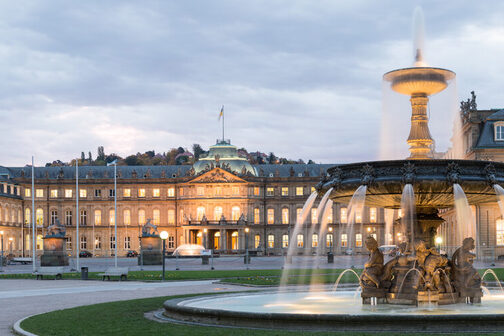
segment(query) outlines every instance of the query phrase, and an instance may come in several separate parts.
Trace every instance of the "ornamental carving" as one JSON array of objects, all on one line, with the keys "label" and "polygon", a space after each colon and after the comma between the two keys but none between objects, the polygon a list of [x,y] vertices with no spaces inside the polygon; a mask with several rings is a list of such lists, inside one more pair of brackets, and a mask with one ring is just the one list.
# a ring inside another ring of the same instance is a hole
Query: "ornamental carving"
[{"label": "ornamental carving", "polygon": [[212,171],[206,173],[192,181],[192,182],[201,183],[224,183],[239,182],[243,182],[243,180],[229,173],[225,172],[220,168],[217,168]]},{"label": "ornamental carving", "polygon": [[374,178],[375,173],[374,169],[371,165],[367,164],[363,166],[361,170],[361,185],[367,185],[371,184],[374,180],[375,176]]},{"label": "ornamental carving", "polygon": [[495,166],[491,163],[489,163],[489,164],[485,166],[484,171],[486,174],[486,178],[489,184],[492,186],[496,184],[497,184],[496,171]]},{"label": "ornamental carving", "polygon": [[415,180],[416,174],[416,168],[414,164],[410,162],[408,162],[403,165],[402,169],[402,182],[406,184],[413,184]]},{"label": "ornamental carving", "polygon": [[449,182],[453,184],[458,183],[459,183],[460,179],[461,170],[459,166],[456,162],[451,162],[447,165],[446,172],[446,177]]}]

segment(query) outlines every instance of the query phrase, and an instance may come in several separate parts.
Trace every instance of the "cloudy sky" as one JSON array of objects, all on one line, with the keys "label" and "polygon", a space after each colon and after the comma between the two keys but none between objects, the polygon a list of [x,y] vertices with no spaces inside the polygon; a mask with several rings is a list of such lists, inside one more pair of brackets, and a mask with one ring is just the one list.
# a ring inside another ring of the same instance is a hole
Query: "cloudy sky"
[{"label": "cloudy sky", "polygon": [[[504,19],[504,3],[500,1],[293,1],[203,1],[62,1],[5,1],[0,4],[0,129],[2,142],[0,164],[7,166],[26,165],[34,154],[38,165],[57,159],[66,161],[90,150],[96,155],[96,148],[103,144],[107,153],[115,152],[122,155],[151,150],[162,152],[179,145],[190,148],[194,142],[208,148],[221,133],[218,115],[221,105],[225,105],[226,136],[236,145],[250,150],[271,151],[288,158],[311,158],[317,162],[332,163],[379,159],[383,131],[395,140],[395,156],[404,156],[407,151],[404,141],[409,131],[409,99],[390,92],[382,82],[383,72],[412,65],[412,20],[414,7],[423,6],[426,31],[426,59],[429,64],[450,69],[457,73],[457,80],[450,89],[431,100],[431,129],[439,150],[447,150],[452,129],[451,119],[459,99],[467,99],[471,90],[477,91],[479,108],[504,108]],[[391,124],[382,126],[382,109],[395,114]]]}]

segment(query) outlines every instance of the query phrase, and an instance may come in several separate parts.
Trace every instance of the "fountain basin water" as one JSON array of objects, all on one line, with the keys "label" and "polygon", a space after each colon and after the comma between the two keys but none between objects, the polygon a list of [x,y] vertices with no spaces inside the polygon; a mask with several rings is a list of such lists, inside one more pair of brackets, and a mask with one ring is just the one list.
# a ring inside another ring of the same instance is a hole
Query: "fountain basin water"
[{"label": "fountain basin water", "polygon": [[243,294],[245,293],[167,300],[164,305],[164,316],[189,322],[247,327],[314,330],[363,331],[377,330],[382,331],[453,331],[496,331],[504,328],[504,303],[502,294],[494,294],[485,298],[484,304],[457,304],[426,308],[386,304],[375,306],[361,304],[360,298],[354,291],[332,292],[267,292]]}]

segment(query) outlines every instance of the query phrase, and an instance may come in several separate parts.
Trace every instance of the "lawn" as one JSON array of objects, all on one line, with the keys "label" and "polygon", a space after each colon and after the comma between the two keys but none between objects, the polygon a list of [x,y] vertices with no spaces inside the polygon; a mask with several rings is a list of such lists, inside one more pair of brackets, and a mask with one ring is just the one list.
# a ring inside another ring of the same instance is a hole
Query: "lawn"
[{"label": "lawn", "polygon": [[[164,301],[170,298],[193,296],[192,295],[185,296],[161,297],[98,304],[56,311],[31,317],[22,322],[21,327],[26,330],[41,336],[104,335],[119,335],[123,336],[134,335],[176,335],[209,336],[227,335],[240,336],[280,336],[303,335],[347,335],[351,336],[364,335],[373,335],[377,333],[349,332],[336,333],[322,332],[302,332],[279,330],[249,330],[245,329],[192,326],[167,323],[160,323],[146,319],[144,313],[160,309]],[[404,333],[385,333],[382,335],[391,335],[395,336],[404,335]],[[409,333],[409,335],[431,335],[424,333]],[[489,335],[500,335],[498,334],[485,334]]]}]

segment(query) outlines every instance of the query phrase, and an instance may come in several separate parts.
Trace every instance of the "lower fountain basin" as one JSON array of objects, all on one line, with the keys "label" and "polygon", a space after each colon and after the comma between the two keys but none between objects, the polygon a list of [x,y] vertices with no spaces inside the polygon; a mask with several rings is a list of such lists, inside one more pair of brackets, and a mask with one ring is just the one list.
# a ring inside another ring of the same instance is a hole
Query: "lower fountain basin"
[{"label": "lower fountain basin", "polygon": [[492,332],[504,330],[504,294],[495,294],[484,297],[484,303],[471,305],[461,304],[427,307],[406,306],[383,304],[375,306],[363,305],[357,291],[333,292],[326,292],[269,292],[207,296],[190,299],[185,298],[168,300],[164,304],[164,315],[170,318],[195,323],[276,329],[350,331],[426,331]]}]

